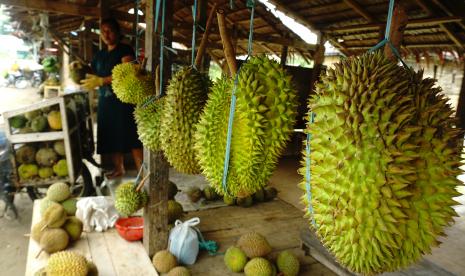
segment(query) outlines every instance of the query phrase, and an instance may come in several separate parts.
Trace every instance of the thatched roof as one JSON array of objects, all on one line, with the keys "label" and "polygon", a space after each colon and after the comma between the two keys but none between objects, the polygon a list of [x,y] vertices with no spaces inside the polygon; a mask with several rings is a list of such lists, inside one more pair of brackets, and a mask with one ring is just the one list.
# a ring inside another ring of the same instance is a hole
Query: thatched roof
[{"label": "thatched roof", "polygon": [[[377,43],[383,35],[389,0],[267,0],[293,19],[314,31],[323,33],[335,47],[347,55],[361,53]],[[402,50],[404,54],[416,54],[426,51],[454,50],[461,54],[465,45],[465,2],[453,0],[403,0],[408,14],[409,22],[405,31]],[[13,20],[20,22],[19,26],[24,32],[23,36],[27,38],[41,38],[42,32],[39,26],[39,13],[45,11],[49,13],[49,25],[53,35],[78,48],[80,38],[69,35],[71,31],[79,31],[85,21],[88,27],[98,28],[99,9],[97,0],[37,0],[33,1],[19,0],[0,0],[0,3],[9,5]],[[254,52],[274,53],[279,56],[285,45],[292,52],[311,58],[315,49],[315,45],[308,44],[276,18],[264,4],[256,0],[256,10],[254,24]],[[220,7],[226,10],[227,20],[235,41],[237,54],[246,54],[250,12],[246,5],[247,0],[235,0],[234,11],[229,8],[229,0],[209,0],[207,9],[203,14],[207,14],[216,1]],[[174,0],[174,41],[190,46],[192,31],[192,16],[191,7],[194,0]],[[135,7],[134,0],[107,0],[110,8],[107,12],[119,20],[127,34],[133,34],[134,15],[127,14],[128,9]],[[223,58],[222,47],[215,19],[210,38],[210,54],[217,59]],[[97,44],[98,36],[93,33],[92,37]],[[145,10],[145,1],[141,1],[141,9]],[[141,16],[140,21],[146,20]]]}]

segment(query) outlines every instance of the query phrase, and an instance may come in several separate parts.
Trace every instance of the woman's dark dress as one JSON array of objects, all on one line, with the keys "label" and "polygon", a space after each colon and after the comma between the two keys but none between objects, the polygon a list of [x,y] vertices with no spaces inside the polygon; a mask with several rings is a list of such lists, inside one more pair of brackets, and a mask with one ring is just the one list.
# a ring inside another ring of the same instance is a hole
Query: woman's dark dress
[{"label": "woman's dark dress", "polygon": [[[110,84],[99,87],[98,93],[99,95],[98,102],[97,125],[97,153],[101,154],[118,153],[126,153],[135,148],[142,148],[142,145],[137,136],[137,130],[134,119],[133,114],[134,107],[132,105],[123,103],[115,96]],[[109,51],[105,49],[98,52],[91,63],[93,72],[100,77],[110,77],[113,67],[121,63],[122,58],[126,56],[135,56],[132,48],[128,45],[119,43],[113,50]]]}]

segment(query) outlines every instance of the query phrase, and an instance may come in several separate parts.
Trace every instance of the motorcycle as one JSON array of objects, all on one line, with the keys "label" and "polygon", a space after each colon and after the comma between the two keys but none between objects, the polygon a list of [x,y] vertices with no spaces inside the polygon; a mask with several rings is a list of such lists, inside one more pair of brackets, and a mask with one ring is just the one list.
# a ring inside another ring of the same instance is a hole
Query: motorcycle
[{"label": "motorcycle", "polygon": [[10,145],[6,136],[4,132],[0,129],[0,200],[4,201],[5,205],[3,213],[0,217],[6,216],[4,217],[10,218],[9,211],[13,212],[13,218],[18,218],[18,212],[14,204],[14,197],[16,192],[16,188],[11,180],[12,172],[12,166],[10,158],[11,152]]}]

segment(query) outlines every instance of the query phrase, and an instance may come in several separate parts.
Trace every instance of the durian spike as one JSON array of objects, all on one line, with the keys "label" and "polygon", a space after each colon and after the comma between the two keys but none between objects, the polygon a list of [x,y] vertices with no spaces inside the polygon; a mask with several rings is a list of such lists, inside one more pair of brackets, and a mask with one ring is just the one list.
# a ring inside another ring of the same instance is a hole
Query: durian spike
[{"label": "durian spike", "polygon": [[208,18],[206,24],[205,31],[203,35],[198,49],[197,52],[196,58],[194,63],[196,68],[200,67],[202,59],[203,56],[207,45],[209,32],[210,31],[211,23],[212,23],[215,12],[216,11],[217,3],[214,3],[214,4],[211,10]]},{"label": "durian spike", "polygon": [[222,42],[224,51],[225,57],[227,61],[229,69],[230,69],[231,75],[233,77],[235,76],[237,71],[237,67],[234,50],[231,39],[228,33],[226,21],[225,16],[225,11],[222,9],[218,9],[217,12],[218,25]]},{"label": "durian spike", "polygon": [[35,257],[37,259],[43,251],[43,249],[41,249]]},{"label": "durian spike", "polygon": [[141,181],[137,187],[136,190],[138,192],[142,189],[144,185],[146,180],[150,175],[152,173],[148,173]]}]

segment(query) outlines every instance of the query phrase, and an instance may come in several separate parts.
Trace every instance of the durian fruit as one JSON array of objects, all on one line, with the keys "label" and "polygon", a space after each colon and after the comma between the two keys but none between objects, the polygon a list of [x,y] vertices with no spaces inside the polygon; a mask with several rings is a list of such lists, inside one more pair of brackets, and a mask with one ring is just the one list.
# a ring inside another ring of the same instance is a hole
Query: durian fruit
[{"label": "durian fruit", "polygon": [[195,203],[199,201],[201,199],[202,195],[202,191],[197,187],[190,187],[186,192],[186,193],[191,201]]},{"label": "durian fruit", "polygon": [[[456,177],[462,173],[460,169],[463,138],[463,132],[455,127],[454,119],[450,115],[454,113],[438,87],[433,87],[435,81],[423,78],[421,73],[414,73],[388,60],[379,52],[346,59],[335,65],[334,69],[329,69],[316,86],[315,95],[309,99],[310,110],[315,114],[313,123],[307,125],[306,132],[311,134],[310,147],[311,196],[313,212],[306,215],[316,222],[312,226],[323,243],[342,265],[355,272],[365,274],[375,274],[401,269],[419,260],[423,254],[431,252],[431,247],[439,245],[437,238],[444,233],[444,227],[452,223],[452,217],[457,215],[451,206],[458,204],[452,198],[460,194],[454,189],[462,183]],[[303,168],[299,171],[305,178],[307,153],[304,149]],[[303,195],[303,203],[308,206],[308,196]],[[306,192],[306,181],[299,186]]]},{"label": "durian fruit", "polygon": [[112,71],[112,88],[118,99],[125,103],[133,104],[137,105],[142,103],[146,98],[154,93],[154,82],[151,76],[146,74],[141,70],[140,66],[135,64],[129,63],[122,63],[115,66]]},{"label": "durian fruit", "polygon": [[[277,160],[290,137],[295,120],[297,101],[296,92],[291,83],[291,76],[286,73],[277,62],[270,60],[264,56],[250,58],[247,62],[243,64],[239,73],[236,93],[237,99],[232,131],[229,169],[227,183],[229,196],[244,197],[251,195],[266,185],[276,165]],[[220,194],[224,194],[222,183],[225,152],[226,147],[228,123],[233,82],[226,79],[220,79],[213,87],[203,114],[197,127],[197,131],[195,135],[195,146],[200,165],[205,176],[210,183]]]},{"label": "durian fruit", "polygon": [[65,230],[64,230],[60,228],[52,228],[48,229],[45,229],[43,232],[39,243],[42,250],[50,254],[53,253],[60,251],[66,248],[69,243],[69,237]]},{"label": "durian fruit", "polygon": [[31,126],[30,126],[34,133],[35,132],[42,132],[46,130],[48,126],[48,122],[46,117],[44,116],[38,116],[31,120]]},{"label": "durian fruit", "polygon": [[167,88],[167,93],[164,100],[162,111],[160,134],[161,147],[164,152],[167,159],[174,168],[180,172],[190,174],[195,174],[200,173],[200,168],[198,165],[193,146],[194,142],[194,133],[201,114],[207,99],[210,87],[210,81],[208,77],[191,67],[185,67],[176,73],[171,79]]},{"label": "durian fruit", "polygon": [[49,177],[53,176],[53,169],[50,167],[41,167],[38,169],[38,173],[39,177],[44,179],[47,178],[51,178]]},{"label": "durian fruit", "polygon": [[74,216],[77,210],[77,199],[75,198],[68,198],[68,199],[62,202],[61,203],[61,204],[65,210],[68,216]]},{"label": "durian fruit", "polygon": [[87,263],[88,271],[87,276],[98,276],[99,274],[98,269],[95,264],[91,261],[87,261]]},{"label": "durian fruit", "polygon": [[47,197],[46,197],[40,200],[40,213],[42,217],[43,215],[50,205],[57,204],[59,205],[60,204],[56,202],[51,200]]},{"label": "durian fruit", "polygon": [[49,125],[52,130],[61,130],[62,128],[61,114],[60,111],[54,110],[50,112],[49,112],[47,116],[48,125]]},{"label": "durian fruit", "polygon": [[161,149],[160,142],[160,124],[162,113],[163,98],[159,98],[161,99],[156,99],[151,102],[146,105],[148,106],[138,105],[134,110],[134,116],[137,126],[137,130],[139,138],[145,147],[153,151],[157,151]]},{"label": "durian fruit", "polygon": [[85,257],[75,252],[69,251],[63,251],[52,254],[48,260],[46,268],[47,276],[65,276],[63,275],[72,276],[87,276],[88,270],[87,261]]},{"label": "durian fruit", "polygon": [[175,256],[167,250],[161,250],[163,251],[158,251],[153,257],[152,262],[157,272],[162,273],[166,273],[170,271],[172,269],[177,266],[177,261]]},{"label": "durian fruit", "polygon": [[83,228],[83,224],[81,220],[74,216],[72,216],[67,218],[62,228],[66,231],[69,236],[71,241],[75,241],[79,239],[81,236]]},{"label": "durian fruit", "polygon": [[253,204],[253,200],[252,196],[249,196],[245,197],[241,197],[237,198],[236,203],[238,206],[245,207],[251,207]]},{"label": "durian fruit", "polygon": [[253,196],[254,201],[258,202],[262,202],[265,201],[265,193],[264,189],[261,189],[257,190],[255,194]]},{"label": "durian fruit", "polygon": [[238,200],[234,197],[228,196],[229,195],[224,195],[223,200],[224,203],[229,206],[232,206],[236,204],[236,200]]},{"label": "durian fruit", "polygon": [[[115,208],[120,214],[124,216],[128,216],[132,214],[143,207],[146,203],[146,194],[144,197],[145,190],[137,191],[133,181],[122,184],[118,186],[115,192]],[[143,202],[145,197],[145,203]]]},{"label": "durian fruit", "polygon": [[24,116],[30,121],[31,121],[35,118],[41,115],[42,114],[40,109],[35,110],[31,111],[25,113]]},{"label": "durian fruit", "polygon": [[29,145],[24,145],[20,147],[15,151],[15,155],[16,161],[20,164],[29,164],[34,162],[35,160],[36,151],[35,148]]},{"label": "durian fruit", "polygon": [[9,123],[11,127],[18,129],[25,127],[26,124],[28,120],[27,119],[24,115],[18,115],[9,119]]},{"label": "durian fruit", "polygon": [[273,187],[267,186],[266,188],[265,186],[264,193],[265,201],[269,201],[274,199],[277,195],[278,193],[277,189]]},{"label": "durian fruit", "polygon": [[276,261],[278,269],[284,276],[297,276],[299,273],[300,267],[300,263],[297,257],[291,252],[287,250],[280,252],[277,257],[277,261]]},{"label": "durian fruit", "polygon": [[250,232],[241,236],[238,240],[237,245],[249,258],[262,257],[268,255],[272,250],[270,245],[264,236],[256,232]]},{"label": "durian fruit", "polygon": [[204,189],[202,192],[206,200],[214,200],[218,199],[219,195],[218,195],[213,187],[209,186],[205,188]]},{"label": "durian fruit", "polygon": [[69,198],[71,194],[71,192],[70,188],[66,183],[62,182],[56,182],[49,187],[47,191],[47,198],[50,200],[57,202],[61,202]]},{"label": "durian fruit", "polygon": [[191,276],[191,274],[189,270],[185,267],[181,266],[178,266],[172,269],[171,269],[167,275],[168,276]]},{"label": "durian fruit", "polygon": [[35,156],[36,163],[42,166],[46,166],[49,167],[56,163],[56,162],[58,158],[57,154],[53,149],[49,148],[42,148],[38,150]]},{"label": "durian fruit", "polygon": [[244,270],[245,276],[272,276],[273,270],[272,264],[266,259],[260,257],[256,257],[256,258],[251,259],[245,266]]},{"label": "durian fruit", "polygon": [[59,141],[54,142],[53,147],[53,148],[55,151],[56,152],[61,156],[65,156],[66,154],[65,150],[64,141],[61,140]]},{"label": "durian fruit", "polygon": [[66,159],[61,159],[54,165],[53,166],[53,170],[56,175],[60,177],[63,177],[68,176],[68,170],[67,163]]},{"label": "durian fruit", "polygon": [[183,212],[183,208],[181,204],[174,200],[168,200],[168,222],[169,224],[173,223],[182,216]]},{"label": "durian fruit", "polygon": [[46,226],[46,222],[43,220],[40,221],[32,226],[31,231],[31,236],[33,240],[39,243],[40,241],[40,239],[43,233],[42,229]]},{"label": "durian fruit", "polygon": [[248,259],[245,253],[239,248],[235,246],[232,246],[227,249],[224,257],[224,261],[229,270],[236,273],[242,272],[246,264]]},{"label": "durian fruit", "polygon": [[46,226],[49,228],[56,228],[60,227],[65,223],[66,219],[66,212],[63,207],[59,204],[51,204],[45,211],[42,218],[45,222]]},{"label": "durian fruit", "polygon": [[38,166],[34,164],[23,164],[18,167],[18,173],[21,180],[27,180],[32,178],[38,175]]}]

